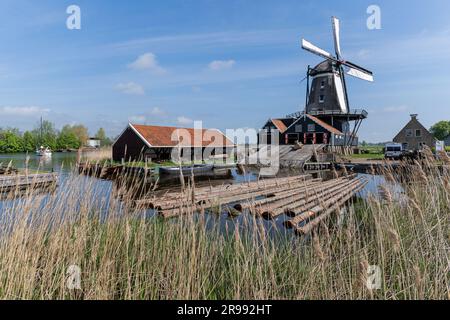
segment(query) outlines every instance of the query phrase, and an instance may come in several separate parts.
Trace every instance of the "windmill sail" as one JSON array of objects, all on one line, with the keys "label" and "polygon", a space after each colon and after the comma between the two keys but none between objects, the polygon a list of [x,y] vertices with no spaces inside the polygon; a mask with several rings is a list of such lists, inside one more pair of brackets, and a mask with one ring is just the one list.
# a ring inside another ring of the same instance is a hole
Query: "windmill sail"
[{"label": "windmill sail", "polygon": [[313,53],[328,59],[334,59],[334,57],[328,52],[314,45],[308,41],[304,39],[302,39],[302,48]]},{"label": "windmill sail", "polygon": [[341,110],[343,113],[347,113],[348,110],[345,96],[343,84],[340,75],[336,74],[334,74],[334,80],[337,97]]},{"label": "windmill sail", "polygon": [[371,73],[360,70],[350,67],[349,66],[349,71],[348,69],[347,74],[357,78],[371,82],[375,81],[374,80],[373,74]]},{"label": "windmill sail", "polygon": [[334,38],[335,50],[337,58],[338,59],[342,58],[341,57],[340,38],[340,24],[339,19],[335,18],[337,17],[332,17],[332,21]]}]

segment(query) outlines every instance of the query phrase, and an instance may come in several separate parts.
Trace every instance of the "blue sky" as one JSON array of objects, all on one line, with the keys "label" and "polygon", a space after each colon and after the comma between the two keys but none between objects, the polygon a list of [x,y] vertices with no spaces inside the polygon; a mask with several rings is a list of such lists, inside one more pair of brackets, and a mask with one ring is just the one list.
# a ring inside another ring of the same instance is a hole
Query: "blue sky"
[{"label": "blue sky", "polygon": [[[335,15],[341,19],[341,44],[344,57],[373,71],[375,75],[375,84],[353,79],[348,80],[351,108],[366,108],[370,114],[360,131],[361,139],[373,142],[390,140],[409,118],[409,113],[419,113],[419,118],[427,128],[437,121],[450,119],[450,1],[415,2],[412,7],[410,1],[242,1],[229,0],[167,1],[44,1],[0,0],[0,127],[14,126],[23,130],[34,127],[41,115],[54,122],[58,128],[67,123],[85,123],[93,134],[101,126],[112,136],[117,135],[129,121],[150,124],[190,126],[192,120],[202,120],[205,127],[222,129],[247,127],[260,128],[268,118],[281,116],[304,109],[305,83],[301,83],[307,66],[317,64],[321,59],[300,49],[300,39],[304,37],[324,49],[333,51],[330,16]],[[76,3],[81,9],[81,30],[67,30],[66,25],[66,7]],[[366,9],[371,3],[381,7],[382,30],[368,30]]]}]

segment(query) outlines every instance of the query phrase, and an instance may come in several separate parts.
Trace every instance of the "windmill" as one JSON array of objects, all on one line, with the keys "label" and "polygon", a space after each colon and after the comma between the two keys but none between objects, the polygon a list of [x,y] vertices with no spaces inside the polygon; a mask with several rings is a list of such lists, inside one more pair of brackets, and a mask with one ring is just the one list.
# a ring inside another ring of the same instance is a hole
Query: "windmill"
[{"label": "windmill", "polygon": [[[327,123],[339,130],[345,134],[345,145],[351,145],[363,119],[367,118],[367,112],[363,110],[350,110],[349,102],[345,78],[345,73],[351,76],[370,82],[374,81],[373,73],[366,69],[353,63],[343,59],[341,52],[340,37],[340,22],[336,17],[332,17],[335,55],[332,54],[318,47],[306,40],[302,38],[302,49],[326,59],[313,68],[308,67],[307,78],[307,89],[305,113],[317,116]],[[355,121],[353,132],[350,134],[350,121]],[[310,79],[313,80],[310,87]]]}]

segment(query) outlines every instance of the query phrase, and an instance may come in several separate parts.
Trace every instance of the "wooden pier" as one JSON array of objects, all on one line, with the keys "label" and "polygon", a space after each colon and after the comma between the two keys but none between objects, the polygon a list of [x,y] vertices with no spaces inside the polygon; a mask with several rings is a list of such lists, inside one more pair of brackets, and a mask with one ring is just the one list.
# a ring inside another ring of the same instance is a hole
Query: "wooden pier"
[{"label": "wooden pier", "polygon": [[[300,234],[306,234],[316,225],[325,218],[342,206],[364,187],[367,182],[365,178],[357,178],[355,174],[331,180],[314,179],[309,175],[300,175],[298,176],[272,179],[213,187],[193,188],[184,192],[167,192],[163,194],[156,194],[147,199],[136,200],[135,203],[138,208],[150,208],[155,210],[162,216],[167,218],[199,212],[201,213],[208,209],[221,208],[233,215],[246,211],[258,216],[268,219],[273,219],[283,214],[292,218],[285,225],[295,229]],[[311,220],[313,224],[308,228],[302,224]]]},{"label": "wooden pier", "polygon": [[5,165],[1,163],[0,164],[0,175],[4,175],[15,174],[19,171],[17,169],[9,165]]},{"label": "wooden pier", "polygon": [[44,174],[15,175],[4,175],[0,176],[0,194],[5,193],[16,190],[22,190],[47,187],[57,185],[58,175],[55,173],[46,173]]}]

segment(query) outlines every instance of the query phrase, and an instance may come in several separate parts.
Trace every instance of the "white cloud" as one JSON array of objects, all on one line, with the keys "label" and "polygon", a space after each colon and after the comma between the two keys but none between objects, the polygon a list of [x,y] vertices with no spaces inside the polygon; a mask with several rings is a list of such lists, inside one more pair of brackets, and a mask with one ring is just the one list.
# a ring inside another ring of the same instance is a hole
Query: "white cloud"
[{"label": "white cloud", "polygon": [[50,112],[50,109],[46,108],[41,108],[36,106],[16,107],[7,106],[3,107],[0,107],[0,115],[9,116],[34,116],[39,115]]},{"label": "white cloud", "polygon": [[129,117],[129,122],[136,123],[143,123],[150,122],[155,120],[155,118],[159,120],[167,116],[167,114],[165,111],[158,107],[153,107],[151,110],[145,113],[137,115],[132,115],[134,116]]},{"label": "white cloud", "polygon": [[157,116],[165,116],[166,114],[166,112],[158,107],[154,107],[150,112],[150,115]]},{"label": "white cloud", "polygon": [[292,42],[292,38],[298,36],[298,29],[293,28],[289,29],[260,30],[246,31],[237,31],[215,32],[205,33],[168,35],[135,39],[123,42],[108,45],[115,50],[134,50],[152,47],[158,47],[158,50],[163,50],[166,52],[172,52],[182,50],[209,50],[219,48],[228,47],[257,46],[258,48],[262,46],[271,46],[278,47],[281,45],[290,45]]},{"label": "white cloud", "polygon": [[408,107],[404,105],[399,105],[401,106],[396,106],[386,107],[381,110],[384,112],[389,113],[404,112],[408,110]]},{"label": "white cloud", "polygon": [[145,115],[135,115],[137,116],[133,116],[129,117],[129,122],[134,123],[142,123],[146,122],[146,118],[147,119]]},{"label": "white cloud", "polygon": [[227,69],[231,69],[235,64],[235,60],[214,60],[216,61],[212,61],[208,66],[210,70],[215,71],[223,70]]},{"label": "white cloud", "polygon": [[127,82],[129,83],[121,83],[116,86],[116,89],[121,92],[126,94],[135,95],[145,95],[145,91],[143,87],[140,85],[136,83],[132,82]]},{"label": "white cloud", "polygon": [[159,66],[158,62],[155,55],[154,54],[149,52],[142,55],[138,57],[135,61],[128,65],[131,69],[140,70],[149,70],[153,72],[158,74],[162,74],[166,72],[161,66]]},{"label": "white cloud", "polygon": [[178,124],[183,125],[189,125],[193,123],[193,120],[189,118],[182,116],[178,117],[177,120]]}]

